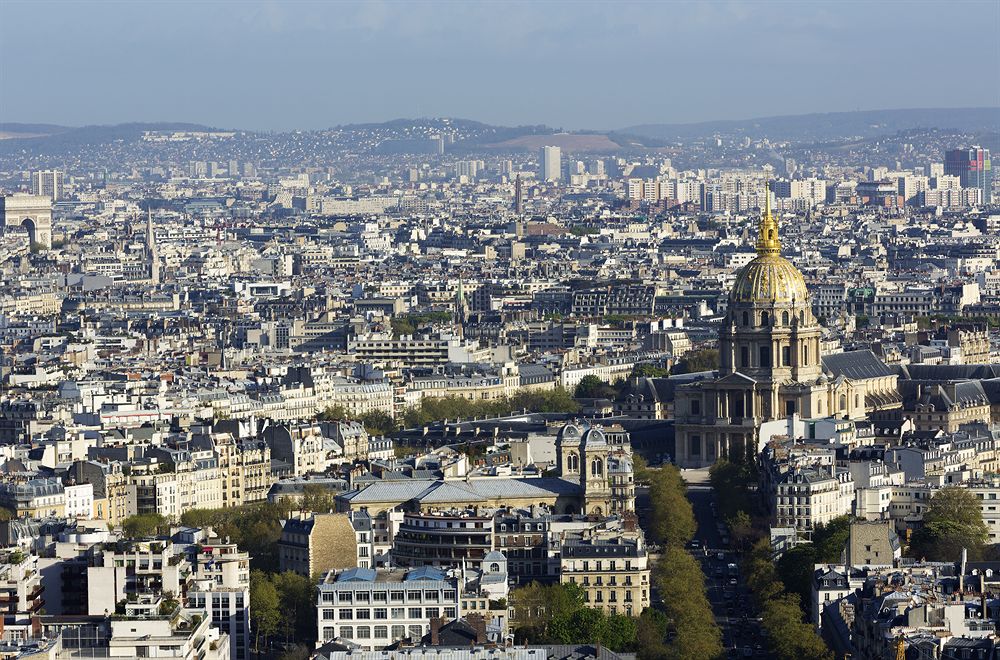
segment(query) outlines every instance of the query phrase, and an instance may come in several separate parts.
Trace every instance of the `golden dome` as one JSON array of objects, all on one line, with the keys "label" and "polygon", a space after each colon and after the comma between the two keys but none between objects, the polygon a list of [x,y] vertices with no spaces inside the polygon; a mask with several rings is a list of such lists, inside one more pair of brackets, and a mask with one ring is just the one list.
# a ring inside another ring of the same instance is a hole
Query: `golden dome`
[{"label": "golden dome", "polygon": [[780,255],[781,246],[777,220],[772,215],[770,209],[770,192],[766,185],[765,190],[765,210],[760,219],[759,233],[756,245],[757,257],[745,266],[738,274],[729,298],[731,303],[796,303],[805,304],[808,300],[808,290],[801,272]]},{"label": "golden dome", "polygon": [[795,303],[806,304],[808,300],[808,291],[804,278],[799,270],[787,260],[776,254],[765,254],[757,257],[745,266],[737,276],[729,297],[730,303]]}]

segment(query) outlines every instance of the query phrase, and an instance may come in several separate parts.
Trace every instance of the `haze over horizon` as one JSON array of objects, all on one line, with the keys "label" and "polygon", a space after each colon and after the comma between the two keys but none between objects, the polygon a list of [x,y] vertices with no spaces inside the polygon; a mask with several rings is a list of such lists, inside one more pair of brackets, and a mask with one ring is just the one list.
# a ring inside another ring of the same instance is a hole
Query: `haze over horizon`
[{"label": "haze over horizon", "polygon": [[[988,71],[1000,60],[1000,45],[993,36],[1000,23],[1000,3],[975,0],[921,4],[918,12],[907,2],[753,2],[576,4],[507,2],[486,4],[420,3],[207,2],[203,3],[24,2],[5,1],[0,16],[0,85],[20,92],[0,98],[0,121],[78,125],[147,121],[175,121],[254,130],[311,129],[408,117],[460,117],[500,125],[542,124],[569,129],[611,130],[638,124],[691,122],[872,109],[1000,106],[1000,86],[990,84]],[[945,83],[949,93],[932,101],[929,92]],[[865,44],[845,50],[844,43]]]}]

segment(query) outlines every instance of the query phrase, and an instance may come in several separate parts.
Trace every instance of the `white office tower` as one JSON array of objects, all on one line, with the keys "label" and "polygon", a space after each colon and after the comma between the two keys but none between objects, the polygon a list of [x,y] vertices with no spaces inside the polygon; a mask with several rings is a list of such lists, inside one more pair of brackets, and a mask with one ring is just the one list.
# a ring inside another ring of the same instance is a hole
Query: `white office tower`
[{"label": "white office tower", "polygon": [[542,148],[541,161],[541,172],[543,180],[548,181],[559,181],[561,178],[561,149],[556,146],[545,146]]},{"label": "white office tower", "polygon": [[58,170],[44,170],[31,173],[31,195],[42,196],[47,197],[53,201],[59,201],[63,196],[63,173]]}]

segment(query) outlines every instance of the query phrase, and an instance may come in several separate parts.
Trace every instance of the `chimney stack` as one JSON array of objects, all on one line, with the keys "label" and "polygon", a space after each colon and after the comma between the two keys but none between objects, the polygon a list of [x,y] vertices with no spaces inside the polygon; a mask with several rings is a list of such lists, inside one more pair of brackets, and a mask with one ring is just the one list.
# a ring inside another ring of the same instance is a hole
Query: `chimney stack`
[{"label": "chimney stack", "polygon": [[469,616],[467,619],[476,632],[476,645],[484,645],[487,641],[486,619],[483,615],[475,614]]},{"label": "chimney stack", "polygon": [[439,617],[430,618],[430,644],[433,646],[440,646],[440,630],[443,623],[443,619]]}]

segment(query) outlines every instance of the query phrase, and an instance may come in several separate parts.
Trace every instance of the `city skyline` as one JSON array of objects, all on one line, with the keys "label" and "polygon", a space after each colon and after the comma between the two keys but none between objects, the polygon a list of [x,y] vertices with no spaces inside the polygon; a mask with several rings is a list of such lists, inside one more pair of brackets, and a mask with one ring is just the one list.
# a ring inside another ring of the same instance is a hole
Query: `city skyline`
[{"label": "city skyline", "polygon": [[[545,124],[572,130],[612,130],[643,123],[678,123],[876,108],[1000,106],[1000,93],[973,67],[956,67],[951,59],[932,55],[932,43],[963,43],[963,61],[999,61],[1000,52],[990,33],[1000,20],[1000,8],[994,3],[973,1],[923,4],[920,12],[901,12],[902,3],[628,3],[611,6],[505,3],[475,5],[371,3],[323,3],[217,2],[178,6],[167,3],[5,3],[0,30],[0,77],[7,88],[23,90],[0,104],[0,121],[78,125],[145,121],[182,121],[252,130],[303,130],[405,117],[459,116],[496,124]],[[962,94],[928,104],[925,89],[942,78]],[[895,83],[887,86],[882,76],[856,76],[859,69],[884,67]],[[594,102],[619,89],[628,103]],[[102,81],[116,81],[100,95],[92,91]],[[864,44],[864,48],[844,49],[843,43]],[[650,67],[664,75],[650,77]]]}]

